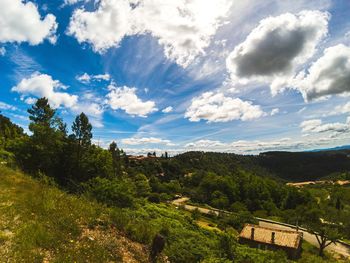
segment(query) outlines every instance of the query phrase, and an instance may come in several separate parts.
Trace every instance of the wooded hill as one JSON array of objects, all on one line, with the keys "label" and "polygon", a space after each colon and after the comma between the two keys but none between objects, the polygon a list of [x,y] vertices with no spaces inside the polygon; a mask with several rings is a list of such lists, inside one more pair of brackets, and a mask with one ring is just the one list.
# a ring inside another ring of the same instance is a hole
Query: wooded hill
[{"label": "wooded hill", "polygon": [[181,166],[183,171],[189,171],[192,169],[197,169],[215,172],[220,174],[234,171],[240,168],[254,173],[258,175],[273,177],[288,181],[296,182],[301,181],[318,180],[326,176],[333,174],[342,173],[350,171],[350,150],[336,150],[332,151],[306,152],[267,152],[256,155],[240,155],[229,153],[219,153],[189,152],[173,157],[176,168]]},{"label": "wooded hill", "polygon": [[[22,129],[0,114],[0,165],[20,169],[30,176],[53,185],[78,197],[88,197],[87,205],[90,200],[115,211],[113,224],[132,240],[150,246],[155,235],[161,233],[166,236],[168,241],[163,251],[172,262],[232,262],[232,257],[237,262],[284,262],[280,254],[258,252],[239,245],[229,230],[240,231],[244,223],[250,222],[254,216],[274,219],[293,224],[297,223],[324,235],[329,241],[341,238],[350,238],[350,199],[349,190],[332,186],[325,194],[326,198],[319,198],[317,189],[299,189],[286,185],[284,180],[303,181],[348,171],[350,170],[347,151],[304,153],[267,153],[256,156],[248,156],[224,153],[189,152],[170,158],[165,154],[161,157],[151,156],[147,158],[136,159],[129,156],[113,141],[106,150],[92,143],[93,133],[88,117],[84,113],[78,114],[68,130],[66,123],[49,104],[47,98],[41,98],[28,110],[30,123],[28,128],[31,134],[25,134]],[[187,196],[194,202],[230,211],[234,214],[228,218],[222,215],[209,220],[218,227],[223,234],[205,231],[197,225],[198,217],[184,213],[166,205],[179,194]],[[50,200],[50,196],[43,197],[35,194],[39,198],[37,203],[28,198],[29,202],[24,203],[24,208],[37,204],[39,210],[45,208],[44,221],[55,212],[59,213],[64,209],[49,201],[50,210],[39,202]],[[47,225],[47,229],[42,230],[38,218],[34,218],[34,231],[38,231],[39,241],[54,247],[55,238],[48,240],[44,239],[51,233],[51,224]],[[11,180],[6,180],[6,170],[0,172],[0,181],[6,184],[2,189],[18,187],[8,184]],[[62,251],[56,255],[61,257],[66,244],[64,239],[62,243]],[[28,246],[27,240],[21,240],[20,245]],[[29,240],[30,244],[36,245],[38,240]],[[54,219],[66,218],[64,215],[57,215]],[[14,253],[20,251],[14,247]],[[34,191],[27,191],[29,196]],[[76,239],[81,234],[77,231]],[[73,223],[79,225],[75,218]],[[38,193],[42,192],[38,186]]]}]

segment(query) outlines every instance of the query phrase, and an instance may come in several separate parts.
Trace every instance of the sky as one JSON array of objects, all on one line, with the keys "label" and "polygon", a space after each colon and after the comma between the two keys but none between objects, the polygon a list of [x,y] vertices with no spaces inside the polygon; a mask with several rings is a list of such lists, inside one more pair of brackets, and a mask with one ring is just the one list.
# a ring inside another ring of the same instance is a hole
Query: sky
[{"label": "sky", "polygon": [[70,128],[76,114],[86,113],[93,125],[94,143],[106,148],[113,140],[129,154],[142,154],[155,151],[159,153],[166,151],[172,155],[191,150],[228,152],[251,154],[274,150],[302,151],[350,144],[350,1],[345,0],[149,0],[0,0],[0,112],[28,131],[28,109],[39,97],[46,97]]}]

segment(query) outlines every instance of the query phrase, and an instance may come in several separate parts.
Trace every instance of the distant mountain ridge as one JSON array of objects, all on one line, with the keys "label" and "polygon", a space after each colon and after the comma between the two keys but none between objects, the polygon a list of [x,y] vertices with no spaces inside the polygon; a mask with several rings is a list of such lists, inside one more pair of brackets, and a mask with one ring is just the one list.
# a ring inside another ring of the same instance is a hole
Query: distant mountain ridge
[{"label": "distant mountain ridge", "polygon": [[349,172],[350,170],[350,149],[340,149],[338,150],[328,150],[309,152],[269,152],[263,153],[255,157],[255,161],[261,166],[273,174],[283,179],[290,181],[299,181],[318,180],[331,174]]},{"label": "distant mountain ridge", "polygon": [[[346,148],[342,148],[337,150],[329,150],[306,152],[287,152],[277,151],[265,152],[258,155],[241,155],[230,153],[200,152],[189,152],[181,154],[172,158],[181,169],[188,172],[194,169],[214,172],[220,174],[226,174],[238,169],[245,170],[261,176],[270,176],[291,182],[296,182],[314,180],[319,180],[324,177],[334,174],[350,172],[350,149]],[[170,170],[165,173],[171,173]]]},{"label": "distant mountain ridge", "polygon": [[331,148],[327,148],[319,149],[310,150],[309,152],[313,152],[326,151],[331,151],[346,150],[350,150],[350,145],[342,145],[344,146],[339,146]]}]

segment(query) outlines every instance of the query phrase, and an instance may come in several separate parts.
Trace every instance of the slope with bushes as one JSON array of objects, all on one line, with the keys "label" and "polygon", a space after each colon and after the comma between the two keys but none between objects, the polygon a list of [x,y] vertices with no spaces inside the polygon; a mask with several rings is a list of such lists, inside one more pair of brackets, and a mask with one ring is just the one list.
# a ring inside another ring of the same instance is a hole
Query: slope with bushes
[{"label": "slope with bushes", "polygon": [[[346,200],[338,200],[332,193],[329,201],[320,202],[307,190],[300,190],[287,186],[259,164],[253,156],[192,152],[169,158],[166,153],[162,158],[147,158],[142,161],[136,161],[128,157],[113,141],[107,150],[92,143],[92,127],[87,116],[83,112],[76,117],[69,132],[66,125],[45,98],[41,98],[28,110],[30,135],[25,134],[7,118],[0,118],[0,150],[7,153],[1,160],[1,164],[23,170],[27,175],[2,167],[0,171],[1,233],[1,256],[12,262],[147,262],[150,247],[155,236],[161,235],[166,242],[159,261],[180,262],[238,262],[287,262],[283,253],[256,250],[237,244],[236,233],[254,215],[264,217],[269,216],[292,223],[297,221],[308,224],[307,218],[299,216],[311,210],[314,219],[326,218],[329,222],[336,222],[321,212],[326,208],[337,216],[337,239],[340,230],[349,233],[349,224],[344,223],[349,211],[342,205]],[[179,194],[189,195],[193,201],[236,212],[232,218],[214,217],[199,221],[197,216],[170,206],[167,202]],[[203,227],[202,221],[217,227]],[[319,223],[314,228],[322,227],[325,223],[312,220]]]},{"label": "slope with bushes", "polygon": [[166,237],[167,243],[164,251],[158,262],[212,262],[230,262],[230,255],[234,255],[238,262],[287,262],[283,254],[247,248],[238,244],[232,235],[229,239],[227,234],[207,230],[200,227],[187,214],[162,204],[158,205],[146,202],[138,204],[133,208],[108,207],[85,196],[70,195],[57,188],[49,178],[44,176],[35,179],[0,165],[0,258],[7,262],[148,262],[149,249],[152,239],[156,233],[161,233]]}]

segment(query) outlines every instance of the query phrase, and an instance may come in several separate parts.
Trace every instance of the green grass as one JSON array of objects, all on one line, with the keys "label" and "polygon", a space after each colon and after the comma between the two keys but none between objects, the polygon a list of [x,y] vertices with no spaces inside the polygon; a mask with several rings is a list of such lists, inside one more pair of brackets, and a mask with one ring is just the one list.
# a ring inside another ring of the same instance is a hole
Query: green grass
[{"label": "green grass", "polygon": [[[83,232],[90,227],[97,227],[97,223],[107,217],[108,209],[95,202],[79,197],[69,195],[52,186],[42,183],[22,174],[0,166],[0,258],[10,262],[41,262],[45,260],[51,262],[106,262],[110,261],[119,262],[121,257],[119,249],[113,248],[95,239],[84,238]],[[108,234],[109,229],[104,230]]]},{"label": "green grass", "polygon": [[[149,262],[147,256],[149,252],[148,248],[155,234],[161,232],[166,236],[167,242],[164,252],[170,261],[175,263],[210,262],[229,262],[223,258],[224,252],[221,246],[223,232],[216,231],[198,226],[189,212],[178,210],[166,204],[153,204],[140,199],[134,208],[127,208],[107,207],[83,196],[77,196],[68,194],[54,186],[45,176],[38,180],[4,167],[0,165],[0,262],[52,262],[57,263],[84,262]],[[236,244],[236,262],[286,262],[282,254],[254,249]],[[325,260],[315,256],[317,252],[315,247],[304,243],[303,257],[300,262],[336,262],[329,257]]]}]

